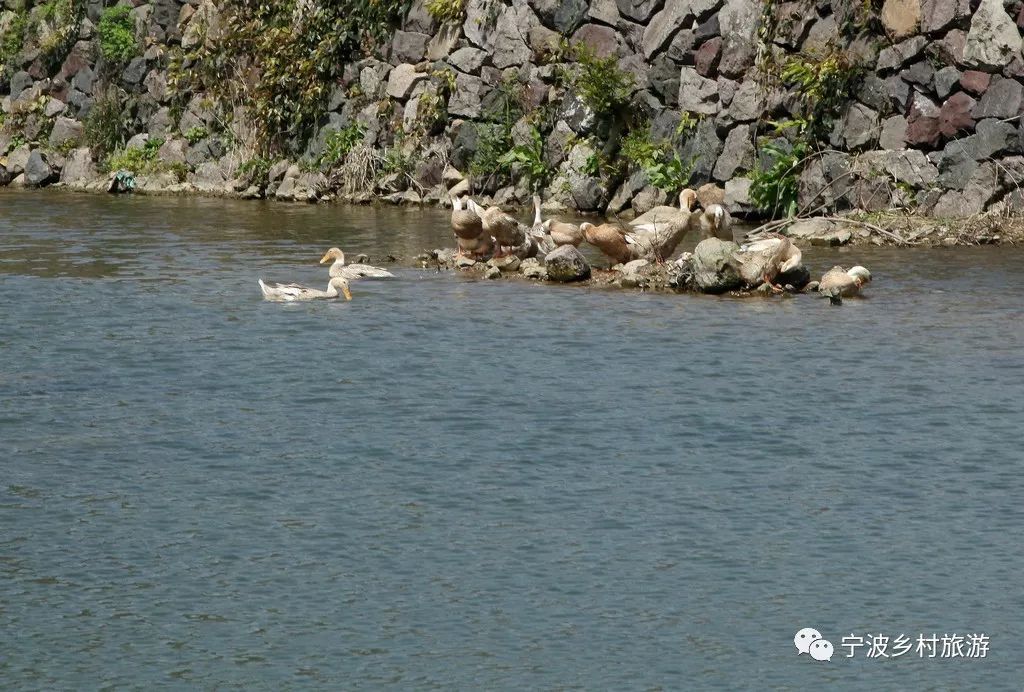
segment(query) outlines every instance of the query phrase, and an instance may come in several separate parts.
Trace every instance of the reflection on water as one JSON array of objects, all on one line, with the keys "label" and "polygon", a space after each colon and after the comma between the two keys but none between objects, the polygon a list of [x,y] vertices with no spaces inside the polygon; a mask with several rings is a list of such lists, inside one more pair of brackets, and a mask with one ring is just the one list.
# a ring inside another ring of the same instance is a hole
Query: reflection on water
[{"label": "reflection on water", "polygon": [[[8,688],[151,687],[733,688],[834,686],[854,679],[870,688],[1008,688],[1019,681],[1021,491],[1020,402],[1024,397],[1021,313],[1024,255],[1014,249],[806,251],[816,274],[835,263],[867,265],[876,278],[865,298],[834,308],[813,297],[750,299],[663,295],[495,281],[403,268],[394,282],[356,283],[354,301],[286,306],[262,302],[255,278],[325,282],[318,259],[326,247],[408,257],[449,242],[446,212],[0,191],[0,633],[0,678]],[[818,664],[793,654],[793,632],[812,626],[835,642],[855,633],[986,632],[993,651],[985,661],[843,659]]]}]

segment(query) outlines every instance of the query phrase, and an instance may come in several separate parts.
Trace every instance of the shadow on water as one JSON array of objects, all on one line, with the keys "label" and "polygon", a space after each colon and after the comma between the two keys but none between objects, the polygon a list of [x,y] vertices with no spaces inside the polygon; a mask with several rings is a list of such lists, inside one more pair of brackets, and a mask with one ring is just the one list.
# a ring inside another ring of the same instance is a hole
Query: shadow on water
[{"label": "shadow on water", "polygon": [[[872,688],[1008,688],[1019,684],[1022,494],[1019,408],[1024,396],[1024,254],[1012,248],[941,250],[809,249],[804,257],[817,275],[835,263],[868,265],[875,277],[864,298],[836,308],[811,296],[768,300],[650,294],[476,279],[399,267],[397,281],[354,284],[354,301],[281,306],[261,301],[256,277],[322,283],[327,272],[316,264],[325,248],[409,257],[449,240],[446,212],[181,199],[0,192],[0,591],[0,664],[0,678],[13,688],[101,686],[559,688],[799,688],[857,682]],[[845,634],[988,633],[993,647],[986,660],[845,659]],[[794,653],[793,633],[813,626],[834,642],[837,657],[820,665]]]}]

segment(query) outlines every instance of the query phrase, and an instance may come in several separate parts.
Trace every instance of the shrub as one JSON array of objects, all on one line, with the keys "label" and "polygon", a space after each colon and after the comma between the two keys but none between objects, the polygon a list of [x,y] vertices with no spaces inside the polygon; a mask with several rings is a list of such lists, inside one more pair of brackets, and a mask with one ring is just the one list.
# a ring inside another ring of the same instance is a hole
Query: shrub
[{"label": "shrub", "polygon": [[8,63],[15,58],[22,48],[28,23],[28,12],[23,9],[15,12],[6,29],[0,36],[0,70],[6,69]]},{"label": "shrub", "polygon": [[537,192],[546,185],[553,171],[544,158],[544,146],[540,131],[535,126],[531,130],[529,143],[517,146],[502,156],[498,160],[502,166],[511,170],[513,166],[519,166],[529,182],[532,191]]},{"label": "shrub", "polygon": [[785,147],[775,142],[765,142],[761,144],[761,152],[767,155],[768,166],[761,165],[751,174],[750,199],[761,212],[773,218],[783,215],[790,217],[794,216],[798,209],[799,179],[807,153],[807,144],[801,140],[790,147]]},{"label": "shrub", "polygon": [[84,133],[86,141],[100,157],[123,146],[130,133],[132,120],[123,103],[123,92],[113,87],[98,95],[85,121]]},{"label": "shrub", "polygon": [[456,24],[461,22],[465,13],[466,0],[427,0],[426,4],[426,8],[430,15],[440,22]]},{"label": "shrub", "polygon": [[115,64],[121,64],[126,62],[134,56],[137,50],[134,21],[129,6],[117,5],[104,10],[99,21],[98,30],[101,52],[105,59]]},{"label": "shrub", "polygon": [[692,172],[693,164],[685,165],[678,153],[667,143],[656,143],[652,141],[649,126],[632,130],[622,141],[620,155],[631,165],[644,171],[652,185],[668,193],[674,193],[687,185]]},{"label": "shrub", "polygon": [[570,81],[579,98],[599,117],[605,118],[618,114],[629,104],[634,84],[633,75],[620,69],[618,65],[619,61],[615,55],[600,59],[586,44],[576,43],[571,52],[577,63],[575,71],[570,75]]},{"label": "shrub", "polygon": [[320,165],[330,168],[342,162],[350,151],[363,139],[365,130],[359,123],[353,122],[341,130],[330,133],[326,139],[324,152],[319,161]]},{"label": "shrub", "polygon": [[193,126],[185,133],[185,137],[188,142],[193,145],[206,138],[209,136],[209,132],[207,128],[202,126]]},{"label": "shrub", "polygon": [[77,38],[80,18],[85,4],[74,0],[49,0],[40,6],[39,15],[40,25],[37,29],[41,36],[39,46],[44,58],[51,67],[55,68],[63,62]]},{"label": "shrub", "polygon": [[159,138],[151,138],[141,147],[132,147],[117,150],[106,159],[104,167],[107,171],[128,170],[136,174],[136,175],[157,172],[160,168],[157,158],[158,151],[165,141]]}]

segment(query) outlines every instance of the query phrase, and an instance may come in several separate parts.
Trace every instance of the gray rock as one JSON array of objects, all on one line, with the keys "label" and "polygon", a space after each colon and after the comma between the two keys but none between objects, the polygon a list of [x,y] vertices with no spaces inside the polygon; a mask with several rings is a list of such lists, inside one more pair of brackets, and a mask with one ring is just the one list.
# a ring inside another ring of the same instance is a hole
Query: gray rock
[{"label": "gray rock", "polygon": [[650,85],[654,92],[659,95],[666,106],[673,107],[678,104],[680,70],[675,62],[665,55],[660,55],[653,60],[649,74]]},{"label": "gray rock", "polygon": [[969,0],[921,0],[921,28],[923,32],[931,33],[940,31],[947,28],[957,20],[970,16]]},{"label": "gray rock", "polygon": [[725,194],[724,203],[727,210],[731,215],[738,216],[746,216],[754,213],[756,210],[750,198],[750,189],[753,182],[748,178],[742,177],[728,179],[724,184]]},{"label": "gray rock", "polygon": [[683,67],[680,71],[678,104],[681,110],[704,115],[715,115],[718,111],[718,91],[716,81],[703,77],[690,67]]},{"label": "gray rock", "polygon": [[148,70],[147,62],[145,58],[138,57],[132,59],[122,73],[121,77],[126,83],[135,85],[141,83],[143,79],[146,75]]},{"label": "gray rock", "polygon": [[64,184],[73,187],[78,187],[96,179],[99,175],[88,147],[80,147],[71,151],[68,155],[61,173],[60,181]]},{"label": "gray rock", "polygon": [[84,67],[76,73],[71,83],[74,88],[86,95],[91,95],[95,78],[95,74],[92,69],[88,67]]},{"label": "gray rock", "polygon": [[753,79],[749,79],[741,83],[731,101],[728,112],[729,116],[736,122],[748,122],[760,118],[765,108],[764,89]]},{"label": "gray rock", "polygon": [[884,149],[897,150],[905,148],[906,144],[907,120],[902,115],[897,115],[883,120],[879,142],[880,147]]},{"label": "gray rock", "polygon": [[487,52],[470,46],[466,46],[457,50],[449,56],[448,63],[457,70],[468,75],[478,75],[480,70],[487,58]]},{"label": "gray rock", "polygon": [[915,36],[907,40],[880,51],[877,66],[878,71],[883,71],[901,68],[916,58],[921,54],[928,42],[924,36]]},{"label": "gray rock", "polygon": [[84,126],[81,122],[65,117],[58,117],[54,122],[48,141],[51,147],[57,148],[62,146],[69,142],[77,143],[82,140],[84,133]]},{"label": "gray rock", "polygon": [[484,274],[484,278],[491,280],[495,280],[500,278],[502,273],[501,270],[496,267],[492,266],[488,266],[485,270]]},{"label": "gray rock", "polygon": [[857,100],[875,110],[881,112],[890,112],[890,90],[886,81],[873,74],[867,74],[856,94]]},{"label": "gray rock", "polygon": [[189,145],[186,139],[169,139],[163,144],[158,151],[158,159],[163,162],[169,164],[182,164],[186,163]]},{"label": "gray rock", "polygon": [[746,171],[753,168],[755,160],[755,152],[750,125],[740,125],[730,131],[726,138],[723,150],[717,161],[713,170],[713,176],[716,180],[725,181],[731,180],[738,171]]},{"label": "gray rock", "polygon": [[1024,99],[1024,87],[1015,79],[1004,79],[993,80],[987,91],[980,99],[972,114],[975,119],[992,118],[1006,119],[1014,117],[1020,114],[1022,103]]},{"label": "gray rock", "polygon": [[406,31],[394,31],[391,40],[391,53],[392,61],[397,64],[408,63],[416,63],[422,60],[425,55],[430,36],[422,33]]},{"label": "gray rock", "polygon": [[520,263],[520,271],[524,277],[537,280],[542,280],[547,278],[547,271],[537,258],[527,258]]},{"label": "gray rock", "polygon": [[393,98],[405,100],[409,97],[417,83],[427,78],[426,74],[418,72],[413,64],[401,64],[396,67],[390,72],[387,84],[386,93]]},{"label": "gray rock", "polygon": [[880,127],[878,113],[860,103],[855,103],[850,105],[839,125],[840,131],[848,149],[853,150],[859,149],[875,142],[879,134]]},{"label": "gray rock", "polygon": [[33,150],[29,156],[24,168],[25,181],[28,186],[42,186],[54,180],[54,172],[40,150]]},{"label": "gray rock", "polygon": [[482,98],[486,89],[482,80],[474,76],[461,74],[456,77],[456,91],[451,95],[448,106],[449,115],[468,118],[479,118],[482,112]]},{"label": "gray rock", "polygon": [[26,89],[30,88],[34,82],[33,78],[28,72],[22,71],[18,71],[11,77],[10,84],[10,95],[15,96],[20,94]]},{"label": "gray rock", "polygon": [[621,15],[635,22],[642,24],[646,23],[652,16],[660,3],[656,0],[615,0]]},{"label": "gray rock", "polygon": [[560,247],[545,256],[546,271],[549,279],[558,282],[570,282],[581,281],[591,278],[591,267],[581,252],[570,245]]},{"label": "gray rock", "polygon": [[8,156],[6,166],[7,171],[12,177],[16,177],[24,172],[31,154],[31,150],[29,146],[24,144],[14,149]]},{"label": "gray rock", "polygon": [[973,15],[964,51],[964,61],[968,66],[998,69],[1010,63],[1015,58],[1021,58],[1022,39],[1015,21],[1007,14],[1002,0],[980,0],[980,5]]},{"label": "gray rock", "polygon": [[575,32],[572,38],[572,43],[583,43],[591,49],[598,58],[605,58],[617,54],[619,50],[620,34],[609,27],[593,23],[589,23],[583,26]]},{"label": "gray rock", "polygon": [[706,293],[722,293],[737,289],[741,286],[741,280],[734,254],[740,249],[736,243],[721,240],[717,238],[707,238],[698,243],[693,253],[692,263],[695,283],[700,290]]},{"label": "gray rock", "polygon": [[998,188],[998,176],[996,164],[989,162],[977,168],[970,177],[962,192],[955,190],[947,193],[941,197],[932,212],[934,216],[939,217],[961,218],[971,216],[983,212],[986,206],[994,197]]},{"label": "gray rock", "polygon": [[931,88],[934,81],[935,69],[928,60],[921,60],[914,63],[902,71],[901,78],[910,83],[918,85],[927,90]]},{"label": "gray rock", "polygon": [[564,121],[575,134],[586,134],[595,126],[597,121],[595,113],[588,107],[574,94],[570,93],[563,101],[558,116],[560,121]]},{"label": "gray rock", "polygon": [[44,110],[44,116],[48,118],[52,118],[64,112],[67,108],[67,104],[56,98],[52,98],[48,100]]},{"label": "gray rock", "polygon": [[684,2],[670,2],[650,20],[644,31],[641,44],[644,56],[649,60],[658,53],[666,49],[668,44],[674,36],[684,25],[689,26],[693,21],[694,17],[699,16],[711,9],[717,4],[715,0],[691,0]]},{"label": "gray rock", "polygon": [[502,11],[494,28],[491,38],[493,45],[491,58],[495,67],[502,69],[527,63],[533,58],[533,52],[528,45],[529,29],[539,21],[526,4],[514,4]]},{"label": "gray rock", "polygon": [[724,35],[722,54],[718,69],[720,75],[735,79],[742,77],[754,64],[757,52],[757,46],[754,41],[730,35]]},{"label": "gray rock", "polygon": [[944,99],[951,94],[958,84],[961,78],[962,74],[956,67],[950,66],[946,66],[936,72],[934,76],[935,90],[940,99]]},{"label": "gray rock", "polygon": [[714,122],[708,118],[699,123],[693,135],[686,141],[680,153],[681,160],[685,162],[692,162],[690,185],[702,184],[710,180],[716,163],[723,149],[724,144],[718,136]]},{"label": "gray rock", "polygon": [[[565,35],[571,34],[584,22],[588,15],[590,8],[586,0],[530,0],[530,4],[541,21],[547,26]],[[614,9],[614,1],[611,8]],[[615,18],[617,21],[617,9]]]},{"label": "gray rock", "polygon": [[588,13],[588,17],[592,20],[600,22],[610,26],[617,26],[621,17],[615,0],[591,0]]}]

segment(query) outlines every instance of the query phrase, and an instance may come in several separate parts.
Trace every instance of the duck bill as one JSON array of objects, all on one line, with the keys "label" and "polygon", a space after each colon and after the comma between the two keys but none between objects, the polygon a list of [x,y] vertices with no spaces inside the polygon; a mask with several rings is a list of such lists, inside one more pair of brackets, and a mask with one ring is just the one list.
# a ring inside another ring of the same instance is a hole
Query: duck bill
[{"label": "duck bill", "polygon": [[331,258],[330,253],[326,253],[321,259],[318,264],[323,264],[328,262]]},{"label": "duck bill", "polygon": [[350,290],[348,286],[344,286],[346,287],[343,287],[342,292],[346,300],[350,300],[352,299],[352,295]]}]

